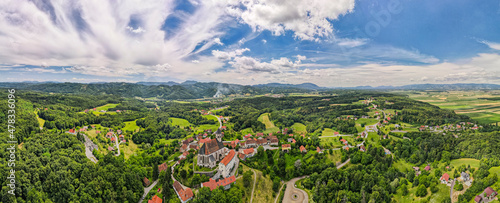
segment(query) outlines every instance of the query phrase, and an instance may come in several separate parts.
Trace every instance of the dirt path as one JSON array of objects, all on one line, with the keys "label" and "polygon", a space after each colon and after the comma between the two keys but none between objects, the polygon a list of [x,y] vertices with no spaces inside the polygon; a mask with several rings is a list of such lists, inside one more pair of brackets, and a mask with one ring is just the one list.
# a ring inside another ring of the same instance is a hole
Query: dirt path
[{"label": "dirt path", "polygon": [[256,173],[254,169],[250,169],[253,171],[254,175],[254,180],[253,189],[252,190],[250,203],[254,202],[253,201],[253,197],[256,183]]},{"label": "dirt path", "polygon": [[286,183],[284,184],[280,187],[280,188],[278,193],[275,199],[274,203],[277,203],[277,201],[280,195],[281,190],[282,190]]}]

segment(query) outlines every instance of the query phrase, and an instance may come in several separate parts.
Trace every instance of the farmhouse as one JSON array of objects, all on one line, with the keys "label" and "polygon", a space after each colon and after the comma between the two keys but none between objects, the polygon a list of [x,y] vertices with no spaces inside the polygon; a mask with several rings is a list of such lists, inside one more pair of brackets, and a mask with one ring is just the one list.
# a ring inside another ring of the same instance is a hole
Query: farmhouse
[{"label": "farmhouse", "polygon": [[490,187],[487,187],[484,191],[483,195],[485,199],[487,199],[491,200],[495,198],[498,194],[497,192]]},{"label": "farmhouse", "polygon": [[239,157],[241,160],[245,160],[247,158],[252,157],[254,156],[256,152],[255,152],[254,148],[247,148],[249,149],[240,150]]},{"label": "farmhouse", "polygon": [[187,202],[193,198],[193,193],[191,189],[189,188],[187,188],[184,190],[181,185],[178,181],[175,181],[173,185],[173,187],[177,195],[181,201],[182,203],[186,203]]},{"label": "farmhouse", "polygon": [[151,200],[148,200],[148,203],[162,203],[163,202],[161,198],[156,195],[155,194]]},{"label": "farmhouse", "polygon": [[431,170],[431,168],[428,164],[424,169],[424,170],[429,171]]},{"label": "farmhouse", "polygon": [[477,195],[474,199],[475,202],[479,203],[483,202],[483,198],[481,196]]},{"label": "farmhouse", "polygon": [[302,153],[306,153],[307,152],[306,148],[302,145],[300,146],[300,150]]},{"label": "farmhouse", "polygon": [[282,151],[289,152],[291,148],[291,145],[289,144],[283,144],[282,147]]},{"label": "farmhouse", "polygon": [[445,173],[444,173],[440,179],[441,183],[446,184],[450,183],[450,179],[448,178],[450,178],[449,174]]},{"label": "farmhouse", "polygon": [[246,148],[255,147],[257,146],[257,142],[256,139],[248,138],[245,143],[245,146]]}]

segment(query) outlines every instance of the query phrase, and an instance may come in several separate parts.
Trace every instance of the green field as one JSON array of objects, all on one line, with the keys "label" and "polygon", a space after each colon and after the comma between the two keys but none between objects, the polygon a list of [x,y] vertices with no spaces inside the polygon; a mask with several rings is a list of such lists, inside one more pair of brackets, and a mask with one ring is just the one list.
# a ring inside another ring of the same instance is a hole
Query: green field
[{"label": "green field", "polygon": [[212,124],[204,124],[199,126],[195,129],[203,131],[209,129],[210,129],[214,132],[218,129],[219,125],[217,124],[218,125]]},{"label": "green field", "polygon": [[267,129],[274,128],[275,126],[273,122],[269,120],[269,114],[267,113],[260,115],[258,119],[258,121],[259,121],[265,124],[266,128]]},{"label": "green field", "polygon": [[306,128],[306,126],[304,124],[300,123],[295,123],[290,127],[295,130],[293,131],[301,134],[305,134],[307,133]]},{"label": "green field", "polygon": [[208,120],[213,120],[217,122],[218,122],[218,120],[216,116],[214,115],[203,115],[202,117],[206,118]]},{"label": "green field", "polygon": [[462,165],[468,166],[470,163],[470,166],[477,169],[480,165],[480,161],[476,159],[466,158],[462,158],[460,159],[455,159],[450,162],[450,165],[456,167],[458,167]]},{"label": "green field", "polygon": [[500,167],[493,167],[491,168],[490,168],[489,172],[491,173],[495,173],[499,176],[497,177],[500,177]]},{"label": "green field", "polygon": [[438,192],[433,194],[431,193],[429,187],[427,196],[423,197],[418,197],[414,194],[416,194],[417,187],[411,187],[412,183],[409,183],[408,188],[409,188],[409,192],[406,196],[402,196],[402,192],[398,189],[397,193],[395,194],[393,198],[396,202],[401,203],[408,203],[419,202],[426,199],[430,197],[429,203],[439,203],[443,202],[446,198],[449,198],[450,190],[450,188],[444,184],[440,184],[438,185],[439,191]]},{"label": "green field", "polygon": [[404,172],[408,171],[412,170],[412,165],[403,160],[400,160],[396,162],[393,165],[395,168],[401,172],[406,173]]},{"label": "green field", "polygon": [[131,131],[133,132],[139,130],[139,128],[141,127],[137,126],[136,121],[138,120],[136,120],[132,121],[124,122],[125,126],[125,127],[121,129],[126,132],[127,131]]},{"label": "green field", "polygon": [[330,128],[326,128],[322,131],[322,135],[320,136],[333,136],[335,131]]},{"label": "green field", "polygon": [[178,118],[170,118],[171,122],[172,120],[172,125],[177,126],[184,128],[188,126],[189,126],[193,125],[188,121],[184,119]]},{"label": "green field", "polygon": [[252,128],[246,128],[242,130],[241,131],[242,136],[243,135],[252,134],[253,132]]},{"label": "green field", "polygon": [[39,127],[43,127],[45,122],[46,121],[38,116],[38,112],[36,111],[35,110],[35,114],[39,124]]},{"label": "green field", "polygon": [[379,122],[379,120],[375,119],[368,119],[364,118],[360,118],[355,122],[360,124],[364,123],[366,125],[371,125],[375,124]]},{"label": "green field", "polygon": [[417,100],[429,103],[441,107],[439,108],[454,110],[458,114],[464,114],[479,122],[486,124],[500,122],[500,102],[498,101],[483,99],[493,97],[499,93],[499,91],[458,91],[436,92],[407,92],[411,98]]}]

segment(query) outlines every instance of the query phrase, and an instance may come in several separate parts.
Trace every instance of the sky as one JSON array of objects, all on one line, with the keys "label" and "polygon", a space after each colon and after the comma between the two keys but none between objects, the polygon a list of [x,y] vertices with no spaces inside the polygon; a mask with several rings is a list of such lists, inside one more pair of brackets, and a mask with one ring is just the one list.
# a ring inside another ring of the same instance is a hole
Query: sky
[{"label": "sky", "polygon": [[291,84],[312,83],[325,87],[381,86],[431,83],[440,84],[465,83],[485,83],[500,84],[500,0],[381,0],[377,1],[365,0],[139,0],[117,1],[93,0],[5,0],[0,2],[0,82],[47,81],[91,83],[96,82],[160,82],[193,80],[203,82],[218,82],[248,85],[271,83],[287,83]]}]

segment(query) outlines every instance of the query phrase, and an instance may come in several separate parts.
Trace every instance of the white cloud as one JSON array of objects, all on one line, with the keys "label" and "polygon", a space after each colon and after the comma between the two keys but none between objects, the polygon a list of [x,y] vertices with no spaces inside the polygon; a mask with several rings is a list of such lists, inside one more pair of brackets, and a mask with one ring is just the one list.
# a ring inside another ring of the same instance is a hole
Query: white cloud
[{"label": "white cloud", "polygon": [[[294,0],[289,0],[285,1],[279,0],[247,0],[243,1],[229,0],[228,14],[235,16],[248,25],[257,31],[267,30],[271,31],[274,35],[282,35],[286,30],[290,30],[294,32],[294,36],[302,40],[316,40],[321,37],[332,35],[333,27],[329,20],[335,20],[340,16],[352,11],[356,2],[353,0],[318,0],[314,1]],[[241,9],[240,5],[245,8]]]},{"label": "white cloud", "polygon": [[268,43],[267,42],[267,40],[263,39],[262,42],[264,44]]},{"label": "white cloud", "polygon": [[244,52],[249,51],[251,50],[247,48],[242,48],[244,49],[238,49],[231,51],[228,52],[216,50],[212,50],[212,55],[216,57],[217,59],[224,60],[229,60],[237,56],[239,56],[243,54]]},{"label": "white cloud", "polygon": [[251,57],[243,56],[241,57],[235,57],[233,61],[228,62],[236,71],[240,73],[257,72],[265,72],[273,74],[284,73],[288,71],[295,70],[299,67],[300,61],[296,62],[291,62],[287,57],[282,57],[279,59],[275,59],[268,62],[262,62],[258,59],[253,58]]},{"label": "white cloud", "polygon": [[201,63],[200,62],[199,60],[193,60],[190,62],[197,64]]},{"label": "white cloud", "polygon": [[220,38],[215,38],[214,41],[214,43],[222,46],[223,45],[225,44],[221,42]]},{"label": "white cloud", "polygon": [[341,39],[340,41],[339,39],[338,45],[341,46],[351,48],[360,46],[365,45],[368,41],[368,39]]},{"label": "white cloud", "polygon": [[129,26],[126,27],[126,28],[133,33],[137,33],[136,34],[145,32],[145,30],[141,27],[139,27],[135,29]]},{"label": "white cloud", "polygon": [[484,40],[478,40],[478,42],[488,45],[491,49],[500,50],[500,43],[497,43]]}]

